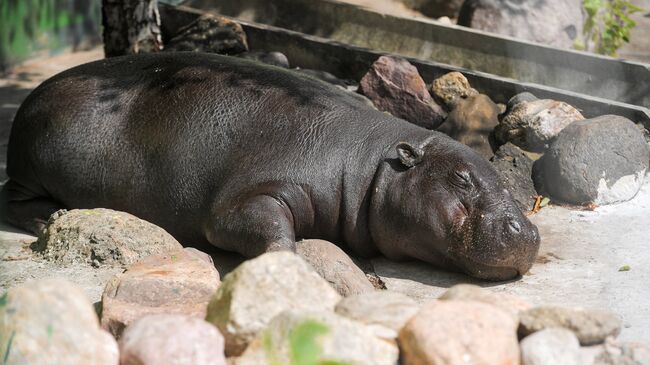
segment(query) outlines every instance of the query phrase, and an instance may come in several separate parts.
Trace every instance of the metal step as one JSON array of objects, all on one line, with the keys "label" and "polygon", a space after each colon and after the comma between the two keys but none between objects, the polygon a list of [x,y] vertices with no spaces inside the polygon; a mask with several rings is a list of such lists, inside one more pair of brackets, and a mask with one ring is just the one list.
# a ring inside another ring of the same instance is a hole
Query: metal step
[{"label": "metal step", "polygon": [[188,0],[182,4],[198,9],[212,11],[242,20],[271,25],[379,51],[383,51],[489,73],[526,82],[534,83],[641,106],[650,107],[650,65],[621,60],[579,51],[564,50],[464,27],[444,25],[433,20],[418,18],[406,18],[380,13],[351,4],[327,0]]},{"label": "metal step", "polygon": [[[327,71],[341,78],[359,81],[376,59],[387,53],[362,48],[281,28],[251,22],[239,21],[247,34],[250,50],[267,52],[276,51],[284,53],[288,58],[292,66]],[[512,79],[430,61],[407,58],[417,69],[427,83],[444,74],[453,71],[460,71],[466,76],[473,87],[492,98],[495,102],[505,103],[517,93],[528,91],[540,98],[549,98],[566,102],[581,110],[586,117],[593,117],[606,114],[620,115],[650,127],[650,110],[642,107],[536,84],[521,82]],[[180,6],[176,7],[160,4],[163,38],[168,38],[175,34],[179,28],[188,24],[206,11]]]}]

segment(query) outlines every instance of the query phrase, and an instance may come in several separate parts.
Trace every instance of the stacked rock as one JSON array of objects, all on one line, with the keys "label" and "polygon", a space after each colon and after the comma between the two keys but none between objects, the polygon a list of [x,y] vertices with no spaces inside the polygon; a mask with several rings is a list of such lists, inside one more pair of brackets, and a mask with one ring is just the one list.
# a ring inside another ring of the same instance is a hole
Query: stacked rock
[{"label": "stacked rock", "polygon": [[402,365],[477,364],[521,364],[525,365],[564,364],[646,364],[650,354],[650,347],[636,343],[623,343],[615,340],[621,329],[622,322],[617,316],[605,311],[553,306],[534,306],[515,295],[488,291],[472,285],[459,285],[451,288],[440,297],[420,305],[405,295],[388,291],[367,291],[343,297],[305,261],[292,252],[274,252],[246,261],[229,273],[210,296],[207,312],[202,315],[167,305],[156,311],[144,310],[141,303],[168,288],[179,287],[177,299],[164,294],[171,303],[197,302],[196,295],[188,291],[190,280],[203,281],[205,257],[201,253],[180,251],[182,266],[191,266],[192,257],[197,260],[196,272],[189,268],[184,274],[185,280],[170,281],[163,278],[159,287],[150,284],[166,270],[175,271],[173,264],[155,256],[128,268],[127,273],[145,266],[151,270],[140,269],[142,302],[121,303],[123,311],[132,311],[131,319],[117,341],[101,328],[92,306],[81,291],[67,281],[57,280],[34,281],[9,290],[0,300],[0,354],[6,364],[138,364],[143,365],[190,364],[207,365],[288,364],[293,365],[326,364],[397,364],[399,358]]}]

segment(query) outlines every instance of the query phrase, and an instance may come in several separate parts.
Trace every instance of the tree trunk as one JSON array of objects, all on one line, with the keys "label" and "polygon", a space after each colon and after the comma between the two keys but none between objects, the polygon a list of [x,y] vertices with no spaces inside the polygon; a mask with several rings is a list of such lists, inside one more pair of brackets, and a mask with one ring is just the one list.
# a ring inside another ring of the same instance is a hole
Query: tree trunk
[{"label": "tree trunk", "polygon": [[160,31],[160,18],[157,4],[157,0],[102,0],[103,31],[105,55],[109,57],[146,52],[155,52],[162,50],[162,43]]}]

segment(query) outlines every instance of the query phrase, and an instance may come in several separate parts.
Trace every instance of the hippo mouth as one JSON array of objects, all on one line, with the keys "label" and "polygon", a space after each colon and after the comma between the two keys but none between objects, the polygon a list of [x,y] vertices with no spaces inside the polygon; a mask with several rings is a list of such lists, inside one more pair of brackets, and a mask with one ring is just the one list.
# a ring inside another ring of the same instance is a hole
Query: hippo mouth
[{"label": "hippo mouth", "polygon": [[506,264],[502,265],[492,264],[488,264],[480,262],[465,255],[456,254],[451,258],[456,267],[462,272],[475,278],[492,281],[503,281],[516,279],[520,277],[529,270],[531,265],[520,265]]}]

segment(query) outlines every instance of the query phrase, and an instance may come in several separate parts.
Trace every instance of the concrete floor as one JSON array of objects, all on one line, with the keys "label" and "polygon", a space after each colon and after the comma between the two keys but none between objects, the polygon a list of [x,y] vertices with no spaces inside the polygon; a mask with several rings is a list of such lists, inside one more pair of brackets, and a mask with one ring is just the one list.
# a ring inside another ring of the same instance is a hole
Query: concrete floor
[{"label": "concrete floor", "polygon": [[[373,261],[376,271],[391,290],[403,292],[421,301],[436,297],[447,288],[458,283],[472,282],[495,291],[514,293],[536,304],[552,303],[610,309],[621,316],[625,324],[621,338],[650,343],[650,199],[650,175],[641,192],[631,202],[599,208],[595,211],[579,211],[551,205],[531,218],[539,227],[542,238],[542,245],[538,262],[529,273],[519,280],[505,283],[476,282],[466,276],[438,271],[422,263],[394,263],[381,258]],[[34,258],[28,246],[35,238],[5,225],[0,225],[0,294],[10,287],[30,279],[57,276],[67,278],[83,287],[92,301],[98,301],[106,281],[119,270],[102,270],[83,267],[61,267]],[[35,61],[17,68],[9,75],[0,79],[0,174],[4,174],[7,141],[13,115],[30,90],[50,75],[78,64],[102,57],[101,48],[87,52],[63,55],[45,60]],[[222,275],[232,269],[239,259],[228,255],[215,256],[216,265]],[[624,265],[629,265],[630,271],[618,271]],[[5,175],[0,175],[0,181],[5,180]]]},{"label": "concrete floor", "polygon": [[[630,202],[598,208],[594,211],[573,210],[558,206],[549,206],[530,218],[538,226],[543,241],[537,262],[530,271],[519,280],[505,283],[490,283],[474,281],[463,275],[441,272],[424,264],[404,263],[393,263],[383,259],[373,261],[376,273],[385,281],[388,289],[402,292],[420,301],[436,298],[447,288],[455,284],[470,282],[498,292],[505,292],[519,295],[534,304],[555,304],[608,309],[620,315],[625,325],[621,338],[650,343],[650,175],[638,195]],[[629,265],[630,271],[618,271],[624,265]]]}]

